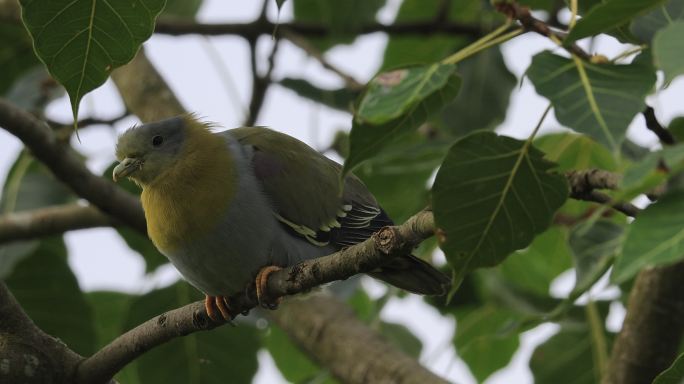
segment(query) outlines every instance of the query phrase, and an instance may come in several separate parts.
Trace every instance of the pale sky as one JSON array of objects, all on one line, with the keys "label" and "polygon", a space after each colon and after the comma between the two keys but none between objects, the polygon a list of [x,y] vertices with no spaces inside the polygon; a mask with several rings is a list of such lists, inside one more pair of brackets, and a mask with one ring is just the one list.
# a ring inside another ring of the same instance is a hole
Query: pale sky
[{"label": "pale sky", "polygon": [[[145,45],[148,55],[179,97],[187,109],[228,128],[237,126],[243,121],[250,90],[249,57],[244,39],[228,36],[214,38],[154,36]],[[149,277],[144,276],[144,266],[112,229],[93,229],[67,233],[66,238],[70,253],[69,261],[82,287],[87,290],[112,289],[140,293],[172,282],[179,277],[172,267],[166,267]],[[463,363],[455,357],[451,342],[454,330],[454,320],[442,316],[416,296],[410,295],[406,298],[391,300],[382,313],[383,319],[407,325],[424,343],[421,361],[436,373],[453,381],[466,384],[475,382]],[[328,146],[335,130],[350,128],[350,115],[312,103],[279,86],[271,86],[257,123],[291,134],[318,149]],[[326,53],[326,58],[361,82],[367,82],[378,68],[387,38],[379,33],[362,36],[352,45],[336,48]],[[508,117],[497,132],[519,138],[525,138],[533,128],[548,102],[537,94],[527,78],[514,91]],[[337,87],[343,85],[339,79],[287,41],[283,41],[278,52],[274,77],[305,77],[324,87]],[[88,156],[88,167],[98,174],[114,160],[114,141],[117,134],[137,121],[130,119],[116,124],[116,133],[103,126],[80,130],[81,143],[74,142],[75,148]],[[490,377],[487,383],[532,383],[532,377],[526,364],[535,346],[553,334],[558,327],[548,324],[522,334],[522,345],[509,366]],[[250,21],[256,17],[261,7],[260,2],[205,0],[198,16],[200,22]],[[504,44],[503,50],[508,68],[521,78],[534,54],[545,49],[556,49],[546,38],[529,34]],[[109,83],[85,97],[81,107],[82,117],[94,112],[95,116],[105,118],[118,115],[123,109],[113,84]],[[684,115],[684,82],[681,78],[649,100],[664,125],[677,115]],[[0,129],[0,174],[3,179],[21,147],[19,141]],[[267,353],[259,354],[260,369],[254,383],[284,382]],[[648,146],[656,146],[657,138],[643,127],[643,119],[637,116],[628,134],[631,139]],[[71,113],[68,101],[65,97],[49,105],[48,116],[65,122],[70,121]],[[610,57],[617,55],[623,48],[612,38],[601,38],[595,45],[595,50]],[[555,296],[566,296],[574,283],[574,273],[566,272],[551,288]],[[390,0],[378,17],[383,21],[391,21],[400,1]],[[616,305],[608,321],[612,330],[618,329],[625,311]],[[264,35],[259,42],[260,61],[265,62],[272,40]],[[363,282],[373,296],[379,296],[385,287],[369,278]],[[615,295],[615,289],[604,291],[605,279],[592,291],[592,295]],[[553,116],[548,117],[541,132],[558,129],[559,125]],[[286,2],[280,17],[281,22],[291,20],[291,2]],[[270,6],[270,16],[275,20],[275,6]]]}]

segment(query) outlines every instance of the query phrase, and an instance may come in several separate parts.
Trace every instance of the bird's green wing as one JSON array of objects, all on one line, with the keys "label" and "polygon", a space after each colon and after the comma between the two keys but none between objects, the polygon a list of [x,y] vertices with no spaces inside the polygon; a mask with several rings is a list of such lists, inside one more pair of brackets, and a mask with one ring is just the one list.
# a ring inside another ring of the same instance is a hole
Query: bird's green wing
[{"label": "bird's green wing", "polygon": [[332,242],[338,245],[350,245],[364,240],[375,231],[391,222],[380,208],[372,195],[361,181],[352,174],[345,179],[345,186],[340,197],[339,178],[341,166],[295,138],[263,127],[246,127],[233,129],[227,132],[244,145],[252,148],[252,163],[255,175],[260,181],[264,191],[271,200],[275,209],[274,213],[278,219],[314,244],[324,245]]}]

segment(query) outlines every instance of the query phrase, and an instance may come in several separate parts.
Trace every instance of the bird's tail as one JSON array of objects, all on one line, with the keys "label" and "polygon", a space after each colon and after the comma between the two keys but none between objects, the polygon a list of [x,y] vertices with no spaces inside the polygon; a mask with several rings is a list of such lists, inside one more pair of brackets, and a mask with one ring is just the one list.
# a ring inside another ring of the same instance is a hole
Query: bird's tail
[{"label": "bird's tail", "polygon": [[409,255],[396,258],[384,265],[376,272],[369,273],[371,276],[384,281],[397,287],[413,293],[425,295],[442,295],[447,293],[450,289],[451,281],[449,277],[432,266],[428,263],[412,255]]}]

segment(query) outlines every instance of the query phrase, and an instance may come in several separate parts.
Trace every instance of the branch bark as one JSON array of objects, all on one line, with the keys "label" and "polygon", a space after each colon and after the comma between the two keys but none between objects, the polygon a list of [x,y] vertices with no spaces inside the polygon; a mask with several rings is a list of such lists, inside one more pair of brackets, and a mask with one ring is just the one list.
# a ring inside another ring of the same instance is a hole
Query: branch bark
[{"label": "branch bark", "polygon": [[658,137],[662,144],[667,145],[674,145],[676,141],[672,133],[661,125],[656,116],[653,108],[648,105],[642,113],[645,119],[646,127],[654,133]]},{"label": "branch bark", "polygon": [[[289,31],[311,38],[316,37],[325,37],[330,35],[334,32],[329,26],[322,24],[288,23],[275,24],[267,20],[258,20],[248,23],[204,24],[186,20],[161,18],[156,22],[155,33],[176,36],[190,34],[199,34],[208,36],[221,35],[237,35],[250,39],[255,39],[263,35],[272,35],[274,30]],[[435,34],[464,35],[476,38],[480,37],[490,31],[478,25],[449,22],[436,23],[430,20],[423,22],[401,23],[387,24],[375,23],[362,26],[353,32],[348,32],[352,36],[382,32],[392,35],[430,35]]]},{"label": "branch bark", "polygon": [[28,384],[57,383],[70,383],[74,380],[71,375],[82,358],[57,339],[41,331],[26,314],[2,281],[0,283],[0,383],[24,383]]},{"label": "branch bark", "polygon": [[[403,366],[410,368],[410,372],[400,369],[393,373],[387,369],[396,366],[383,364],[379,366],[362,364],[353,356],[372,356],[364,354],[363,350],[382,350],[393,356],[404,355],[397,350],[389,352],[384,344],[371,345],[369,340],[377,340],[378,336],[370,337],[373,332],[357,320],[354,329],[340,329],[332,336],[313,336],[312,325],[320,321],[321,310],[333,313],[345,311],[345,304],[328,298],[322,301],[313,297],[305,300],[289,301],[273,314],[273,318],[299,343],[305,345],[313,358],[328,356],[322,362],[345,382],[359,382],[359,370],[372,377],[382,377],[386,380],[393,377],[412,377],[408,382],[420,382],[412,380],[431,376],[430,382],[443,382],[438,377],[431,374],[416,361],[407,357],[400,359]],[[327,256],[306,261],[272,273],[268,279],[266,295],[272,299],[304,292],[326,283],[346,279],[359,273],[371,271],[393,258],[407,253],[423,240],[433,234],[434,223],[432,212],[422,211],[400,226],[386,227],[365,241]],[[78,370],[78,383],[99,382],[109,378],[130,362],[147,351],[174,338],[195,332],[212,329],[224,323],[211,320],[206,313],[202,300],[158,316],[123,334],[82,363]],[[230,308],[235,314],[247,312],[258,305],[254,284],[248,290],[229,299]],[[335,339],[343,333],[362,333],[367,336],[360,340],[361,345],[349,345],[349,339]],[[307,326],[300,321],[290,322],[291,305],[295,305],[299,314],[307,317],[312,326]],[[349,361],[330,353],[341,344],[350,352]],[[346,372],[346,367],[358,365],[366,367]]]},{"label": "branch bark", "polygon": [[589,169],[591,170],[573,171],[565,172],[571,189],[569,197],[580,200],[595,202],[601,204],[609,205],[614,209],[621,212],[630,217],[636,217],[641,210],[632,204],[627,202],[614,201],[609,195],[598,191],[595,189],[609,189],[614,190],[618,189],[621,176],[617,174],[603,170],[597,169]]},{"label": "branch bark", "polygon": [[84,206],[76,204],[57,206],[6,214],[0,217],[0,244],[12,241],[27,239],[63,233],[70,230],[111,226],[119,223],[110,216],[106,215],[93,206]]},{"label": "branch bark", "polygon": [[[396,349],[358,320],[352,311],[341,303],[330,304],[332,299],[318,296],[304,300],[291,300],[288,305],[272,313],[271,318],[295,340],[299,347],[306,352],[322,365],[327,367],[334,376],[346,383],[448,383],[418,364],[415,360]],[[313,306],[318,309],[313,312],[304,310]]]},{"label": "branch bark", "polygon": [[639,273],[630,294],[626,316],[621,330],[614,344],[604,384],[630,384],[649,383],[673,362],[684,336],[684,278],[684,261],[671,266],[644,270]]},{"label": "branch bark", "polygon": [[[519,21],[526,31],[531,31],[550,38],[550,39],[559,44],[564,37],[564,33],[560,33],[555,31],[545,22],[534,17],[531,13],[529,7],[523,6],[514,1],[502,1],[495,4],[496,9],[511,18]],[[590,60],[592,56],[575,43],[567,45],[562,45],[567,51],[576,56],[586,60]]]},{"label": "branch bark", "polygon": [[100,177],[93,175],[67,145],[62,145],[46,124],[27,112],[15,106],[6,100],[0,98],[0,125],[21,140],[31,150],[33,155],[47,166],[60,180],[66,184],[78,195],[86,199],[105,213],[116,217],[128,225],[146,234],[146,227],[144,215],[140,203],[137,198],[122,190],[111,182]]}]

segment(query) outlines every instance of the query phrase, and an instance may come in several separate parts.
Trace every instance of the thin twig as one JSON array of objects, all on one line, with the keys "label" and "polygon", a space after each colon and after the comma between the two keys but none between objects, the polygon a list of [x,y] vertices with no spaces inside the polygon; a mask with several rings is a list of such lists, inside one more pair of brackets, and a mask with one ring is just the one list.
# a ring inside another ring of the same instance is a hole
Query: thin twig
[{"label": "thin twig", "polygon": [[275,58],[279,45],[280,40],[276,38],[273,42],[273,47],[267,61],[268,66],[265,74],[260,76],[257,66],[257,40],[249,40],[250,54],[250,65],[252,73],[253,84],[252,89],[252,94],[249,105],[248,111],[248,115],[245,119],[244,126],[250,126],[254,125],[257,119],[264,102],[267,91],[272,82],[271,76],[274,66]]},{"label": "thin twig", "polygon": [[[125,112],[119,115],[109,119],[102,119],[91,117],[78,120],[77,125],[79,129],[94,125],[111,125],[115,124],[131,115],[129,111],[125,111]],[[52,127],[55,128],[64,127],[73,128],[74,124],[73,122],[67,123],[63,123],[53,120],[49,119],[45,121]]]},{"label": "thin twig", "polygon": [[654,133],[664,145],[674,145],[676,142],[676,140],[670,131],[663,127],[658,120],[652,107],[648,106],[642,113],[645,119],[646,127]]},{"label": "thin twig", "polygon": [[[554,31],[547,23],[532,16],[529,8],[518,4],[514,1],[507,1],[495,4],[497,10],[511,18],[519,21],[522,26],[528,31],[532,31],[544,36],[548,37],[555,42],[560,44],[564,37],[564,33]],[[562,44],[563,47],[571,53],[583,59],[587,60],[591,59],[591,55],[585,51],[573,42],[572,44]]]},{"label": "thin twig", "polygon": [[347,88],[354,91],[361,90],[364,86],[353,77],[328,61],[321,52],[317,49],[304,37],[288,30],[281,31],[281,35],[295,45],[303,50],[310,56],[317,60],[322,66],[336,74],[344,81]]}]

